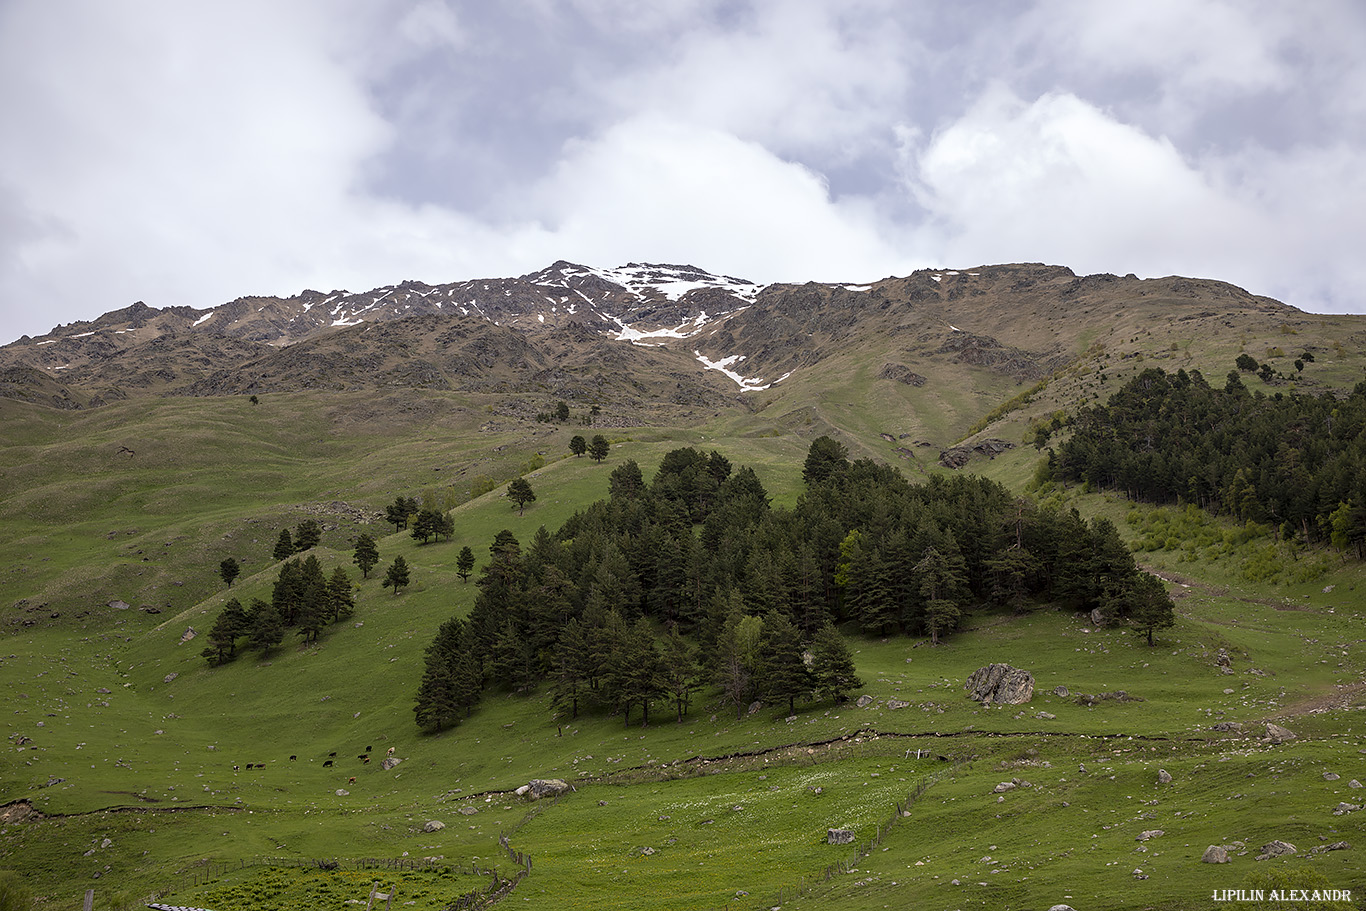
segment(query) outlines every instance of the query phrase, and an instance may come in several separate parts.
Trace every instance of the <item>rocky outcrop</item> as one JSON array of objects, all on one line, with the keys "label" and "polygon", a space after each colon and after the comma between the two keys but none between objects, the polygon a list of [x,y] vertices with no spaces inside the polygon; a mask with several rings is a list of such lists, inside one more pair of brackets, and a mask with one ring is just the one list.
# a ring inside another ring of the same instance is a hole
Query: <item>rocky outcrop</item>
[{"label": "rocky outcrop", "polygon": [[855,836],[854,832],[844,829],[836,829],[832,828],[827,830],[827,843],[833,845],[840,845],[853,843]]},{"label": "rocky outcrop", "polygon": [[519,796],[523,796],[531,800],[537,800],[548,797],[556,797],[572,789],[571,785],[560,779],[534,779],[514,792]]},{"label": "rocky outcrop", "polygon": [[1296,739],[1296,735],[1288,729],[1276,724],[1269,722],[1265,722],[1266,734],[1266,739],[1272,743],[1277,744]]},{"label": "rocky outcrop", "polygon": [[1231,862],[1227,850],[1222,845],[1210,845],[1206,849],[1202,856],[1201,861],[1205,863],[1221,864]]},{"label": "rocky outcrop", "polygon": [[1273,857],[1296,854],[1297,850],[1294,845],[1278,839],[1271,842],[1263,846],[1260,852],[1255,859],[1260,861],[1269,859]]},{"label": "rocky outcrop", "polygon": [[954,447],[940,452],[939,464],[951,469],[961,468],[967,464],[974,455],[985,455],[992,458],[1001,453],[1014,448],[1014,444],[1006,441],[995,439],[988,439],[969,445]]},{"label": "rocky outcrop", "polygon": [[924,386],[927,381],[926,377],[918,374],[901,364],[887,363],[881,369],[878,375],[879,379],[888,379],[916,387]]},{"label": "rocky outcrop", "polygon": [[964,684],[970,698],[985,704],[1017,705],[1029,702],[1033,697],[1034,679],[1029,672],[1005,664],[992,664],[976,670]]}]

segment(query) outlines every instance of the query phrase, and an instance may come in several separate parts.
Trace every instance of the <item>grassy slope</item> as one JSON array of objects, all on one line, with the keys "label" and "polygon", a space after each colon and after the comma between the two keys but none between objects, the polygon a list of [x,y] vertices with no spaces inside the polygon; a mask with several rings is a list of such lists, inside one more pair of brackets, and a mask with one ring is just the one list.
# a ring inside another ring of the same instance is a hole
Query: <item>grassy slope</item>
[{"label": "grassy slope", "polygon": [[[395,495],[481,474],[506,478],[536,450],[556,458],[570,433],[533,426],[482,433],[483,403],[433,396],[421,418],[356,423],[341,399],[266,397],[257,409],[234,399],[130,405],[68,415],[4,403],[7,443],[0,510],[13,535],[1,542],[6,620],[42,619],[4,642],[0,684],[15,706],[5,733],[32,738],[0,759],[0,798],[28,798],[54,818],[0,829],[0,866],[22,866],[51,908],[75,908],[85,887],[144,894],[206,858],[426,855],[501,865],[495,837],[523,822],[527,807],[503,793],[533,777],[569,777],[581,789],[518,828],[513,843],[536,859],[535,873],[514,894],[528,907],[763,907],[853,851],[822,844],[826,828],[846,825],[868,840],[923,775],[945,774],[855,873],[818,886],[786,907],[921,907],[926,895],[949,907],[1045,907],[1071,894],[1079,907],[1197,907],[1212,887],[1234,887],[1253,866],[1246,855],[1227,868],[1195,864],[1206,844],[1242,839],[1253,848],[1279,836],[1306,849],[1352,830],[1355,818],[1331,816],[1360,757],[1359,695],[1326,714],[1294,715],[1340,684],[1361,680],[1359,568],[1284,588],[1240,581],[1235,558],[1192,564],[1164,551],[1140,559],[1199,582],[1180,600],[1181,624],[1151,650],[1126,631],[1095,631],[1056,613],[987,618],[934,651],[911,640],[859,640],[857,658],[873,708],[802,707],[793,723],[764,712],[741,721],[703,700],[686,721],[623,730],[617,718],[554,724],[545,700],[491,695],[470,721],[437,737],[418,737],[410,711],[424,647],[443,618],[469,608],[474,590],[455,576],[454,556],[467,543],[482,557],[495,531],[508,527],[524,541],[606,491],[607,475],[622,458],[637,458],[647,475],[671,447],[694,444],[754,466],[778,503],[792,503],[808,439],[835,425],[857,455],[885,453],[881,432],[952,435],[968,418],[927,418],[938,391],[890,385],[852,364],[844,387],[788,391],[751,417],[721,417],[708,428],[609,430],[617,444],[607,465],[562,458],[529,475],[540,499],[520,518],[497,489],[456,509],[456,540],[420,548],[405,534],[381,537],[382,566],[361,587],[356,616],[310,650],[289,642],[270,656],[211,669],[181,634],[207,628],[226,596],[266,598],[275,571],[267,555],[279,527],[302,519],[299,505],[340,499],[378,510]],[[961,680],[988,661],[1010,661],[1036,674],[1036,701],[1022,709],[982,709],[962,698]],[[1256,721],[1286,716],[1305,739],[1276,748],[1207,731],[1214,720]],[[820,743],[868,728],[887,734],[705,766],[677,760]],[[1146,701],[1086,708],[1050,694],[1061,683],[1074,692],[1130,691]],[[1029,476],[1036,455],[1019,449],[983,467],[1017,486]],[[318,551],[325,568],[349,563],[347,540],[360,526],[340,522]],[[396,597],[375,578],[397,553],[414,565],[413,584]],[[1314,859],[1336,885],[1350,886],[1351,851]],[[246,563],[244,576],[226,593],[213,568],[229,552]],[[1085,512],[1110,512],[1126,530],[1127,505],[1095,496],[1079,501]],[[993,785],[1014,776],[1034,783],[997,803]],[[924,747],[962,764],[907,760],[905,750]],[[1137,854],[1136,832],[1157,828],[1167,833]],[[1231,677],[1212,665],[1219,646],[1235,656]],[[376,759],[392,745],[404,763],[383,773]],[[1165,790],[1153,785],[1158,766],[1177,777]],[[117,596],[134,604],[127,612],[100,607]],[[437,833],[420,832],[428,818],[448,823]]]}]

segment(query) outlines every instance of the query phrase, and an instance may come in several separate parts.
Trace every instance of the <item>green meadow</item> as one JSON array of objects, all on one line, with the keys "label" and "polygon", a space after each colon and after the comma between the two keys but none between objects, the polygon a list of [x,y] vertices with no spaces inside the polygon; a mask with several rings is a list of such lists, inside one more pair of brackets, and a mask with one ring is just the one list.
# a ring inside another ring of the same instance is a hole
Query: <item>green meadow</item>
[{"label": "green meadow", "polygon": [[[870,638],[846,630],[869,706],[799,703],[795,716],[768,705],[740,718],[707,689],[681,724],[660,704],[647,727],[606,716],[555,717],[545,688],[527,697],[490,691],[468,720],[435,736],[418,732],[412,710],[426,647],[445,618],[469,611],[477,588],[457,575],[456,554],[468,544],[483,564],[494,534],[508,528],[524,543],[606,493],[612,467],[635,458],[648,478],[668,450],[691,445],[753,467],[777,506],[796,502],[807,445],[831,424],[849,424],[868,454],[885,455],[895,418],[936,408],[908,387],[862,396],[872,373],[852,371],[847,389],[775,400],[748,417],[719,416],[711,426],[594,427],[613,443],[606,463],[568,456],[568,436],[591,429],[530,423],[489,430],[489,400],[417,393],[411,411],[377,409],[374,418],[327,394],[127,403],[67,414],[1,401],[0,542],[0,680],[7,737],[0,760],[0,868],[19,871],[43,909],[77,909],[90,888],[97,908],[135,907],[145,898],[224,911],[351,907],[379,884],[400,908],[437,909],[524,870],[500,844],[500,836],[532,863],[501,904],[532,909],[851,909],[1212,908],[1210,896],[1268,870],[1310,871],[1366,899],[1361,810],[1334,815],[1339,804],[1366,804],[1366,659],[1366,577],[1334,552],[1279,552],[1272,540],[1076,488],[1037,493],[1114,520],[1141,563],[1168,578],[1179,621],[1149,648],[1143,635],[1041,605],[1023,614],[976,612],[937,649],[921,638]],[[200,656],[205,634],[228,598],[270,598],[275,535],[311,516],[327,527],[316,553],[326,572],[343,565],[357,584],[356,612],[307,647],[297,637],[216,668]],[[443,498],[453,506],[454,538],[424,546],[381,520],[396,495]],[[1035,696],[1027,705],[983,707],[965,697],[966,676],[995,661],[1032,672]],[[1025,446],[979,468],[1023,491],[1039,455]],[[351,562],[351,543],[361,531],[377,537],[381,562],[366,580]],[[558,799],[530,802],[512,792],[534,778],[563,778],[574,789]],[[397,594],[382,586],[383,569],[400,554],[412,566],[412,583]],[[521,473],[538,495],[521,516],[502,492]],[[946,445],[967,427],[905,418]],[[1276,838],[1296,845],[1296,855],[1254,860]],[[244,565],[230,589],[216,575],[228,555]],[[1229,846],[1230,864],[1200,863],[1208,845]],[[1265,738],[1268,720],[1298,735],[1279,745]],[[828,845],[828,829],[853,831],[853,844]]]}]

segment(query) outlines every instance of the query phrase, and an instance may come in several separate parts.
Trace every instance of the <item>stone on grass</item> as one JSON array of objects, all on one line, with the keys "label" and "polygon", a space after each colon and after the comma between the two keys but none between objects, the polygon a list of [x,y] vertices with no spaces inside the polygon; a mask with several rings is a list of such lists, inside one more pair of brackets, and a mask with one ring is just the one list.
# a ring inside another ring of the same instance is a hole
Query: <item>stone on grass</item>
[{"label": "stone on grass", "polygon": [[833,845],[840,845],[853,843],[855,836],[854,832],[847,830],[830,828],[827,832],[827,843]]},{"label": "stone on grass", "polygon": [[1202,856],[1201,861],[1205,863],[1220,864],[1231,862],[1226,848],[1220,845],[1209,845]]},{"label": "stone on grass", "polygon": [[1147,830],[1140,833],[1136,838],[1137,841],[1142,842],[1149,840],[1152,838],[1159,837],[1165,834],[1164,831],[1159,829],[1160,830]]},{"label": "stone on grass", "polygon": [[1070,905],[1064,904],[1057,904],[1048,908],[1048,911],[1076,911]]},{"label": "stone on grass", "polygon": [[470,806],[463,806],[458,809],[458,812],[463,815],[469,816],[476,815],[479,811],[478,807]]},{"label": "stone on grass", "polygon": [[1357,811],[1361,809],[1361,805],[1355,805],[1344,802],[1340,802],[1333,811],[1333,815],[1338,816]]},{"label": "stone on grass", "polygon": [[965,688],[971,698],[984,704],[1000,704],[1013,705],[1027,703],[1033,698],[1034,677],[1026,671],[1004,664],[991,664],[976,670],[966,681]]},{"label": "stone on grass", "polygon": [[1164,769],[1159,769],[1157,778],[1158,784],[1171,784],[1174,778]]},{"label": "stone on grass", "polygon": [[571,790],[571,786],[563,780],[557,779],[533,779],[527,784],[528,790],[525,795],[532,800],[537,800],[547,797],[554,797]]},{"label": "stone on grass", "polygon": [[994,793],[1001,793],[1016,789],[1017,784],[1008,780],[1007,782],[1002,782],[997,784],[994,789]]},{"label": "stone on grass", "polygon": [[874,702],[874,697],[864,694],[857,699],[855,704],[859,708],[866,708]]},{"label": "stone on grass", "polygon": [[431,820],[423,824],[422,831],[426,833],[436,832],[445,828],[445,823],[437,820]]},{"label": "stone on grass", "polygon": [[403,761],[400,757],[390,756],[381,761],[382,769],[386,771],[391,770]]},{"label": "stone on grass", "polygon": [[1297,850],[1294,845],[1278,839],[1271,842],[1265,845],[1260,849],[1261,853],[1256,856],[1255,860],[1259,861],[1278,856],[1297,854]]},{"label": "stone on grass", "polygon": [[1287,741],[1296,739],[1296,735],[1286,728],[1271,722],[1265,722],[1266,734],[1266,738],[1273,743],[1281,743]]},{"label": "stone on grass", "polygon": [[1332,772],[1324,772],[1322,777],[1326,781],[1335,781],[1340,779],[1340,775],[1336,773]]},{"label": "stone on grass", "polygon": [[1351,788],[1358,789],[1363,787],[1362,783],[1359,780],[1353,779],[1348,782],[1348,787]]},{"label": "stone on grass", "polygon": [[1069,690],[1065,685],[1060,685],[1054,688],[1053,693],[1056,696],[1065,698],[1071,694]]}]

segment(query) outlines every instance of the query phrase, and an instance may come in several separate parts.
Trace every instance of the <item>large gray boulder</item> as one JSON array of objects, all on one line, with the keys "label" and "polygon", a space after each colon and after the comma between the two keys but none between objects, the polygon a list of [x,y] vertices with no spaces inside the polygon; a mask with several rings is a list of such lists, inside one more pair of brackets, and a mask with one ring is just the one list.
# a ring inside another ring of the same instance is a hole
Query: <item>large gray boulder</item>
[{"label": "large gray boulder", "polygon": [[1282,855],[1292,855],[1298,853],[1296,848],[1293,844],[1277,839],[1263,846],[1260,854],[1254,859],[1259,861]]},{"label": "large gray boulder", "polygon": [[1296,739],[1296,735],[1288,729],[1279,725],[1269,722],[1265,722],[1266,734],[1266,739],[1273,743],[1278,744],[1287,741]]},{"label": "large gray boulder", "polygon": [[538,800],[547,797],[554,797],[571,790],[571,786],[563,780],[557,779],[534,779],[528,782],[526,796],[532,800]]},{"label": "large gray boulder", "polygon": [[827,843],[834,845],[850,844],[854,841],[855,835],[853,831],[842,829],[832,829],[827,830]]},{"label": "large gray boulder", "polygon": [[1205,863],[1211,863],[1218,864],[1229,863],[1230,859],[1226,848],[1220,845],[1209,845],[1202,856],[1201,861]]},{"label": "large gray boulder", "polygon": [[1011,705],[1027,703],[1032,699],[1035,678],[1029,673],[1006,664],[992,664],[976,670],[966,681],[965,688],[971,698],[984,704],[998,704]]}]

